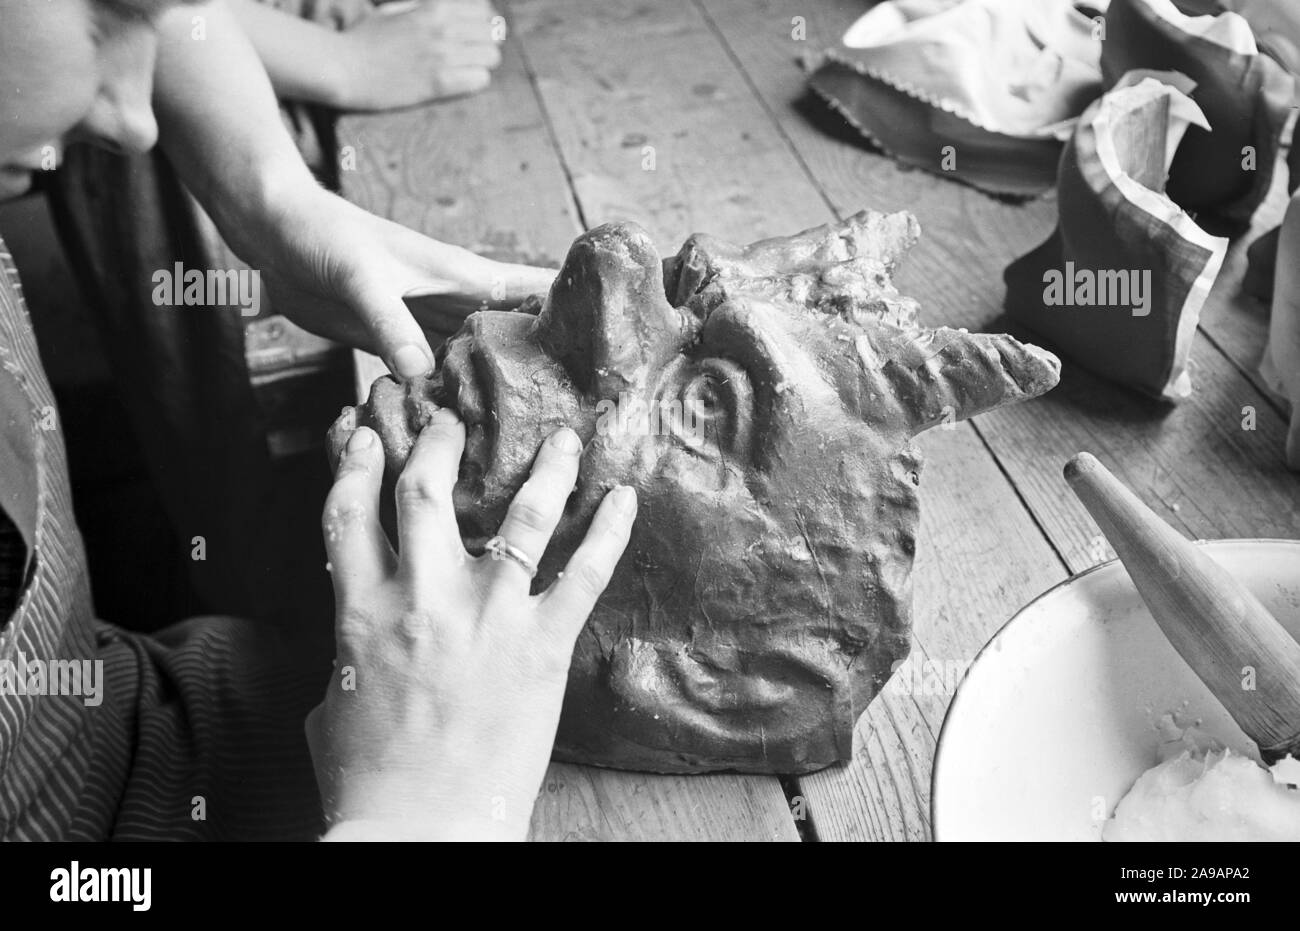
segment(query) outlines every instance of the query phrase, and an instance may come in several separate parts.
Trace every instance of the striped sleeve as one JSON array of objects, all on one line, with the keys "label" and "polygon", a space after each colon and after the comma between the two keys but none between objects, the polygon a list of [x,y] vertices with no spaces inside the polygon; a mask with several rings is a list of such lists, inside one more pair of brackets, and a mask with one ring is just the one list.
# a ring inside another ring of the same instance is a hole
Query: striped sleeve
[{"label": "striped sleeve", "polygon": [[[225,617],[196,618],[152,636],[136,635],[94,619],[81,538],[76,526],[62,440],[51,416],[54,404],[10,257],[0,240],[0,505],[30,545],[28,570],[13,613],[0,618],[0,664],[11,671],[58,663],[81,670],[78,691],[14,688],[14,674],[0,690],[0,839],[11,840],[275,840],[314,839],[324,828],[303,726],[306,714],[324,692],[329,661],[281,640],[274,628]],[[139,598],[149,598],[148,566],[140,567]]]}]

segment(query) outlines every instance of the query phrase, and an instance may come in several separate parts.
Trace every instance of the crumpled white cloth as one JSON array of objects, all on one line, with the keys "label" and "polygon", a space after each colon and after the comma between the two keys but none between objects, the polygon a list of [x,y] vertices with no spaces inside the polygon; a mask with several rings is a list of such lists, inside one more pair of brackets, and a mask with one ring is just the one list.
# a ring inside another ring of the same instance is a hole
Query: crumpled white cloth
[{"label": "crumpled white cloth", "polygon": [[1236,13],[1245,19],[1252,29],[1259,49],[1272,57],[1293,74],[1300,73],[1300,4],[1292,0],[1217,0],[1217,5]]},{"label": "crumpled white cloth", "polygon": [[[903,162],[939,172],[996,193],[1034,195],[1053,186],[1061,144],[1069,137],[1075,120],[1101,92],[1099,24],[1069,0],[891,0],[873,8],[850,27],[839,45],[823,54],[810,79],[810,87],[842,112],[868,137]],[[1103,11],[1109,0],[1093,0],[1089,7]]]}]

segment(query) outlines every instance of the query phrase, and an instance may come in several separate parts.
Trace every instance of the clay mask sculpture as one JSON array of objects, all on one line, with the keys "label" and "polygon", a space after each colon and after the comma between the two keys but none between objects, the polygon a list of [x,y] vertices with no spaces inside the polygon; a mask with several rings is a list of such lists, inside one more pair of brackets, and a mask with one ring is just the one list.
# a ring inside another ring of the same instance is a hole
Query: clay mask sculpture
[{"label": "clay mask sculpture", "polygon": [[[455,506],[467,548],[478,553],[498,527],[543,438],[563,424],[573,427],[585,442],[579,483],[535,581],[535,591],[549,585],[580,539],[600,498],[618,482],[636,486],[641,506],[629,548],[576,646],[555,752],[556,759],[653,771],[803,772],[850,757],[854,722],[910,648],[910,578],[918,519],[917,485],[921,459],[910,438],[924,429],[1040,394],[1057,383],[1056,357],[1008,337],[920,327],[915,302],[894,290],[889,273],[919,232],[911,215],[863,212],[844,223],[742,248],[701,235],[689,239],[677,256],[662,263],[648,236],[632,223],[601,226],[575,241],[548,297],[517,312],[476,312],[443,348],[437,375],[404,388],[388,378],[376,382],[367,405],[343,412],[330,437],[336,452],[358,423],[375,427],[385,444],[391,482],[420,426],[438,405],[456,406],[469,430]],[[600,402],[697,402],[699,443],[666,417],[657,432],[600,427]]]}]

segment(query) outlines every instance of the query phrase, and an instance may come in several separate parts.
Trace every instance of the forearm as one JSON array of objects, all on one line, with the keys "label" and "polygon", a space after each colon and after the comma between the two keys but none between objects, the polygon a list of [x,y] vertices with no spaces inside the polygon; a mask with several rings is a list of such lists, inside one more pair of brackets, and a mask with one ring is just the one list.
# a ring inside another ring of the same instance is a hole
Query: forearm
[{"label": "forearm", "polygon": [[554,272],[491,261],[426,237],[360,209],[317,185],[285,127],[273,89],[254,47],[223,0],[178,8],[161,17],[154,103],[164,147],[184,183],[211,216],[224,239],[239,256],[261,272],[275,299],[276,310],[312,332],[382,355],[396,375],[407,378],[427,373],[432,365],[432,350],[404,298],[437,296],[444,312],[461,316],[485,302],[493,306],[515,306],[526,297],[549,289]]},{"label": "forearm", "polygon": [[229,0],[231,10],[254,47],[278,97],[337,107],[341,106],[346,96],[347,63],[350,52],[344,35],[326,26],[293,16],[256,0]]},{"label": "forearm", "polygon": [[255,50],[224,1],[214,0],[203,5],[179,7],[165,14],[160,21],[155,103],[162,144],[184,182],[204,206],[234,250],[248,261],[258,248],[258,234],[295,194],[318,187],[284,126],[271,84]]}]

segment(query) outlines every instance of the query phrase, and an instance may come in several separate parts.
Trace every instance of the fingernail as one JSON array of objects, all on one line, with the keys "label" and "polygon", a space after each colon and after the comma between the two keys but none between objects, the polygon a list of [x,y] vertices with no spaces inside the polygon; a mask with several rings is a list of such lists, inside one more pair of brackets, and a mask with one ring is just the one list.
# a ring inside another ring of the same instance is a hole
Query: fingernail
[{"label": "fingernail", "polygon": [[369,448],[374,441],[375,435],[374,431],[366,427],[361,427],[354,431],[347,443],[347,453],[354,453]]},{"label": "fingernail", "polygon": [[625,486],[619,486],[612,492],[614,509],[622,516],[630,517],[636,514],[638,503],[636,494],[633,488]]},{"label": "fingernail", "polygon": [[393,367],[397,374],[404,378],[413,378],[427,374],[432,370],[432,363],[426,352],[416,345],[408,344],[398,349],[393,357]]},{"label": "fingernail", "polygon": [[581,452],[582,446],[580,439],[574,431],[568,428],[562,428],[551,435],[550,442],[556,450],[572,455]]},{"label": "fingernail", "polygon": [[451,408],[440,408],[429,417],[429,424],[448,425],[458,423],[460,419],[456,411]]}]

